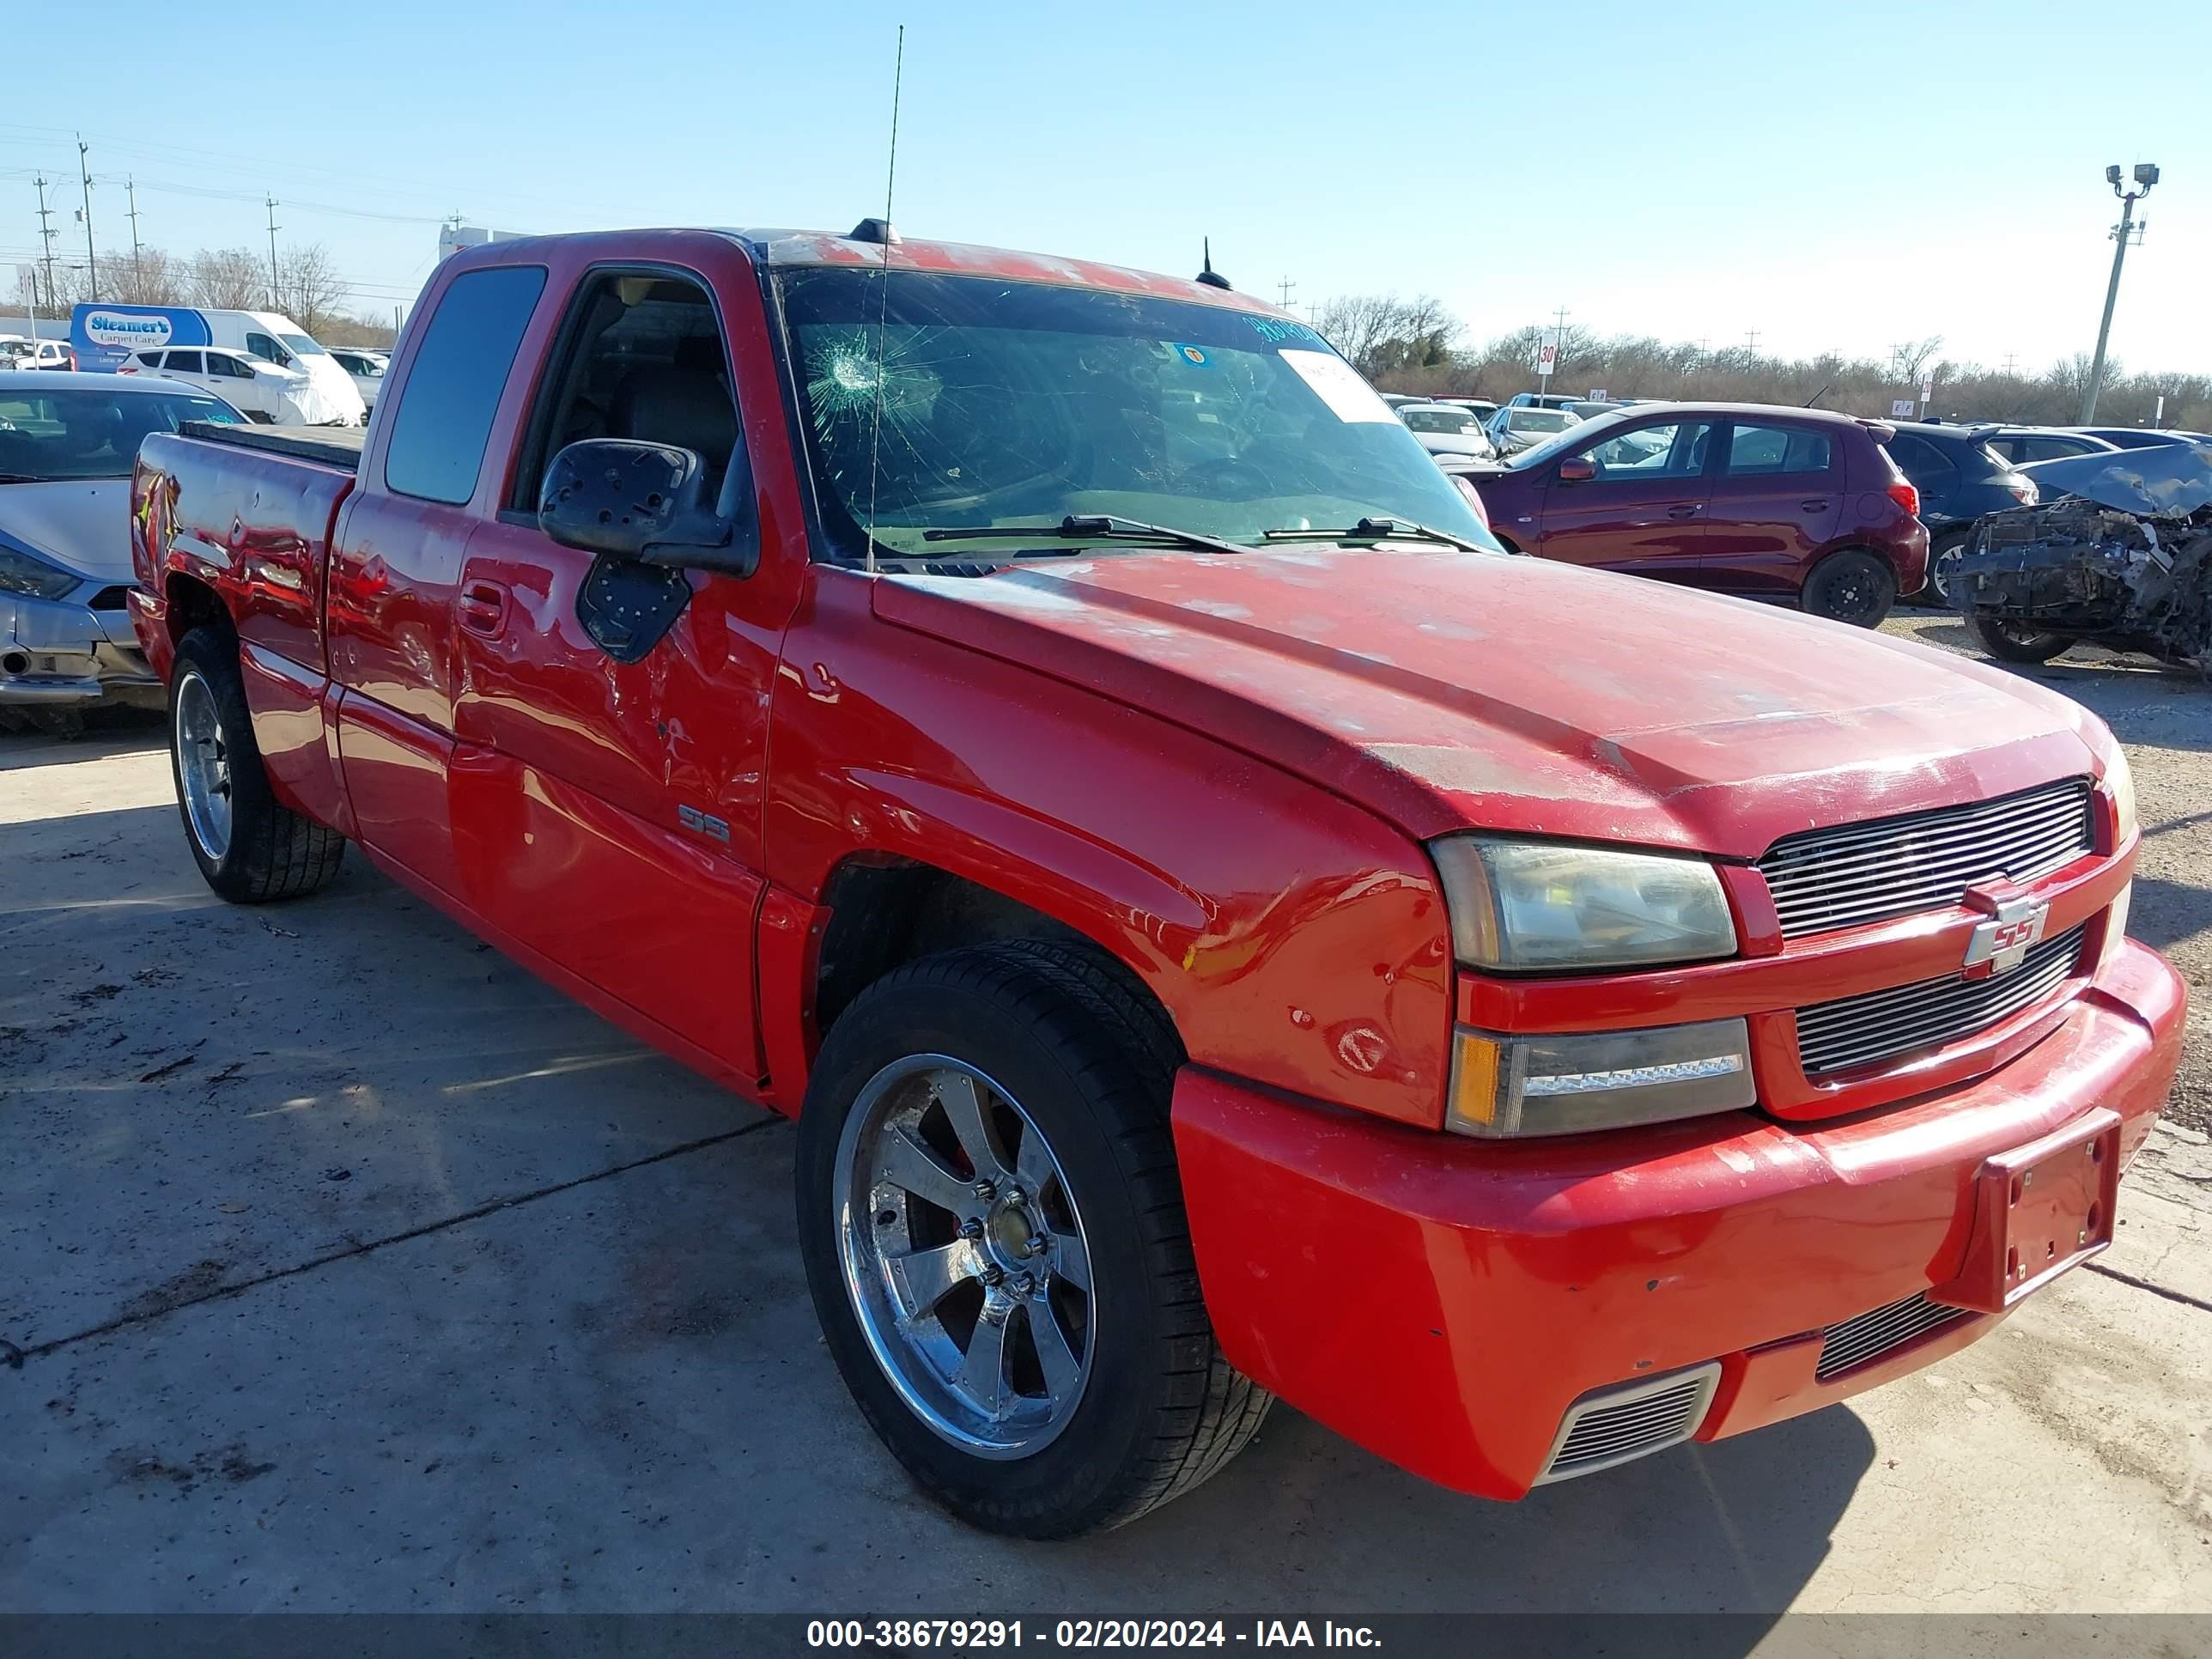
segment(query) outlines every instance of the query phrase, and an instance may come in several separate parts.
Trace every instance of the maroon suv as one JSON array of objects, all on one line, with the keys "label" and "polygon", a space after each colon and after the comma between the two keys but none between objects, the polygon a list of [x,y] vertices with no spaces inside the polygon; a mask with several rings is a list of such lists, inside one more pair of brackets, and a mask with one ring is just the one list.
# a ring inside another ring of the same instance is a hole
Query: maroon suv
[{"label": "maroon suv", "polygon": [[1453,465],[1478,491],[1495,533],[1511,549],[1554,560],[1619,570],[1749,597],[1790,600],[1812,613],[1869,627],[1881,623],[1899,594],[1917,591],[1925,579],[1929,533],[1917,519],[1918,495],[1881,447],[1895,430],[1886,424],[1825,411],[1758,404],[1647,404],[1610,411],[1569,428],[1498,465]]}]

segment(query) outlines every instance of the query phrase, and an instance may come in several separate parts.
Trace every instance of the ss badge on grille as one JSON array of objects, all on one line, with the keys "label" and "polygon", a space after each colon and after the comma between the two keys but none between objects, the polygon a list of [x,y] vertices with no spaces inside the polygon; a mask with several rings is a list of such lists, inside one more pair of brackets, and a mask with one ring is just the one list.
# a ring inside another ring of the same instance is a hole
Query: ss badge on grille
[{"label": "ss badge on grille", "polygon": [[1995,915],[1976,926],[1965,951],[1963,977],[1970,981],[2007,974],[2021,964],[2029,948],[2043,938],[2051,909],[2046,902],[2017,899],[1997,905]]}]

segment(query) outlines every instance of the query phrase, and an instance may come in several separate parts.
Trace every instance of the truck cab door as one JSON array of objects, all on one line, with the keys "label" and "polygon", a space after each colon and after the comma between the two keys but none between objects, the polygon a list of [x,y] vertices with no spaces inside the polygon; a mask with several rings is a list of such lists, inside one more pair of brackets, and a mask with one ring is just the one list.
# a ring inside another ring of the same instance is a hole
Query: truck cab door
[{"label": "truck cab door", "polygon": [[394,417],[363,453],[361,483],[341,509],[332,538],[325,614],[332,678],[343,689],[337,708],[337,742],[356,836],[367,848],[448,896],[457,893],[448,789],[454,744],[453,603],[465,544],[483,520],[476,502],[492,427],[517,352],[546,280],[543,266],[482,267],[457,276],[444,289],[406,371]]},{"label": "truck cab door", "polygon": [[[461,665],[453,793],[458,863],[468,902],[500,931],[655,1024],[694,1060],[743,1088],[763,1074],[754,995],[754,927],[763,889],[762,836],[769,702],[782,617],[751,614],[769,603],[765,585],[725,575],[647,568],[556,544],[539,529],[534,510],[545,467],[566,444],[586,438],[634,438],[697,451],[718,482],[739,434],[727,337],[708,279],[675,269],[599,267],[582,274],[535,390],[501,512],[472,539],[459,577],[456,642]],[[596,621],[586,589],[596,576],[682,605],[659,635],[617,643]]]},{"label": "truck cab door", "polygon": [[[1695,580],[1702,555],[1713,428],[1709,422],[1647,422],[1613,430],[1589,445],[1570,449],[1549,465],[1537,552],[1549,559],[1674,580]],[[1571,479],[1560,472],[1566,461],[1584,459],[1595,470],[1588,478]]]}]

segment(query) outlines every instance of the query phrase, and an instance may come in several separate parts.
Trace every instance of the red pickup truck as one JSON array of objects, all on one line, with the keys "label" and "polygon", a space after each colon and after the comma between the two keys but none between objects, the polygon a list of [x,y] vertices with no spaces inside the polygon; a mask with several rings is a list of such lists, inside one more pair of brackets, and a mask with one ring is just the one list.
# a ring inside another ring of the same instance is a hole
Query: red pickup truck
[{"label": "red pickup truck", "polygon": [[609,1019],[798,1122],[797,1228],[827,1342],[863,1413],[925,1489],[982,1527],[1052,1537],[1122,1522],[1212,1474],[1250,1438],[1274,1395],[1426,1478],[1494,1498],[1814,1409],[1954,1351],[2111,1238],[2118,1176],[2161,1109],[2182,1040],[2184,986],[2124,928],[2138,829],[2127,765],[2106,726],[2069,700],[2003,672],[1808,617],[1506,555],[1388,409],[1306,325],[1214,283],[908,240],[871,222],[849,236],[673,230],[501,241],[450,258],[428,283],[359,451],[253,428],[151,437],[133,480],[136,628],[168,690],[182,823],[215,890],[244,902],[303,896],[331,877],[346,845]]}]

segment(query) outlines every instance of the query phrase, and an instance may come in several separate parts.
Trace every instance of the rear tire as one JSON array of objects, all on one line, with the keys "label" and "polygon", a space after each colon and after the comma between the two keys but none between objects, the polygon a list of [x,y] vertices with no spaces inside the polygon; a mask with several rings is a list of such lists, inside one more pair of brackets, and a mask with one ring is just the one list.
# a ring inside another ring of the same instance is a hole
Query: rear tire
[{"label": "rear tire", "polygon": [[233,903],[262,902],[306,896],[324,886],[339,869],[346,842],[337,833],[281,805],[271,791],[254,738],[239,665],[237,641],[224,629],[204,626],[189,632],[178,646],[167,698],[172,767],[187,844],[209,886]]},{"label": "rear tire", "polygon": [[858,995],[827,1035],[799,1120],[796,1183],[802,1255],[827,1344],[861,1413],[920,1486],[969,1524],[1014,1536],[1056,1540],[1122,1525],[1210,1478],[1252,1438],[1273,1397],[1232,1368],[1218,1349],[1200,1292],[1169,1123],[1169,1096],[1181,1051],[1171,1029],[1105,959],[1080,946],[1008,940],[934,956],[896,969]]},{"label": "rear tire", "polygon": [[2033,665],[2049,661],[2063,654],[2075,642],[2070,636],[2024,627],[1978,613],[1966,618],[1966,625],[1978,643],[1992,657],[2010,663]]},{"label": "rear tire", "polygon": [[1887,616],[1896,599],[1897,580],[1894,569],[1886,560],[1862,549],[1847,549],[1829,556],[1816,566],[1807,579],[1801,597],[1802,608],[1808,613],[1865,628],[1877,627]]}]

